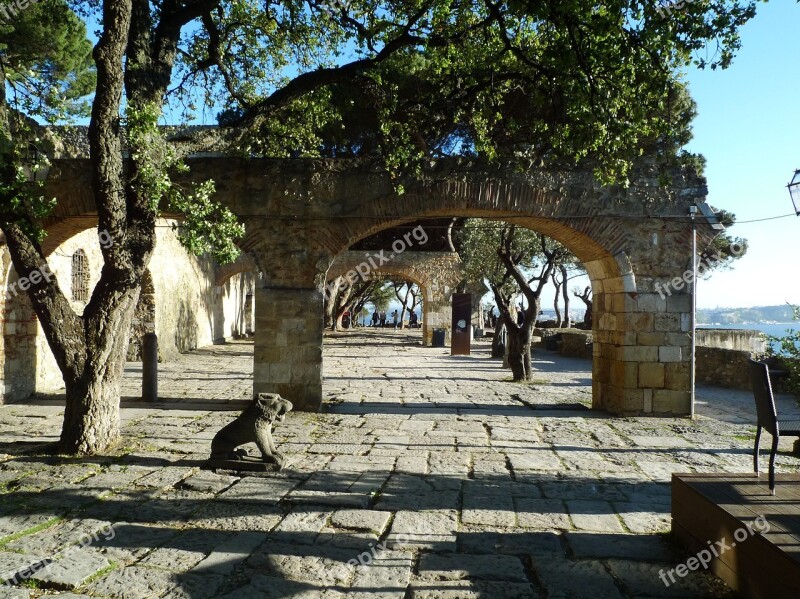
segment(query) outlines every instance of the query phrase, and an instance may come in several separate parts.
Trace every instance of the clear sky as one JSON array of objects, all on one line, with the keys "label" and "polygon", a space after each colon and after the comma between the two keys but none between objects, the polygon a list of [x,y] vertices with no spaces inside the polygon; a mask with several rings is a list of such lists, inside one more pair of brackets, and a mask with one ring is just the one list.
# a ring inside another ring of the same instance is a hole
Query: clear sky
[{"label": "clear sky", "polygon": [[786,186],[795,169],[800,167],[800,48],[798,33],[800,26],[800,5],[794,0],[774,0],[766,4],[759,4],[757,16],[742,30],[742,47],[732,66],[724,71],[689,71],[688,76],[691,93],[698,105],[698,115],[694,123],[694,139],[688,149],[706,156],[710,205],[735,212],[738,222],[730,233],[749,239],[750,251],[728,272],[719,272],[698,284],[698,308],[723,306],[738,307],[781,304],[785,302],[800,303],[800,217],[793,216],[759,222],[744,222],[794,213]]}]

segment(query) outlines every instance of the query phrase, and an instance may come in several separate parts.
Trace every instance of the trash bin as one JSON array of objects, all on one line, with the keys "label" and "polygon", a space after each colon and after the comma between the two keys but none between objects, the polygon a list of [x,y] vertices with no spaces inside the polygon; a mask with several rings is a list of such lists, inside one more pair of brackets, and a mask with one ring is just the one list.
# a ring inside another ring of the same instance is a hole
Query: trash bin
[{"label": "trash bin", "polygon": [[445,347],[445,329],[439,328],[434,328],[432,335],[432,347]]}]

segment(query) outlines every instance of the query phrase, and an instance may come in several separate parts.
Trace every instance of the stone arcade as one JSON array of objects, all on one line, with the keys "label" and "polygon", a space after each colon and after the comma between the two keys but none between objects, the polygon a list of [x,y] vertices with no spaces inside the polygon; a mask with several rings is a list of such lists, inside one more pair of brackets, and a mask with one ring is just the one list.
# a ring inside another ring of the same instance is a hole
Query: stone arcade
[{"label": "stone arcade", "polygon": [[[691,264],[689,206],[706,198],[705,180],[688,171],[672,170],[666,188],[654,167],[637,168],[628,188],[600,186],[588,172],[490,167],[462,160],[430,162],[419,180],[401,180],[405,192],[399,195],[390,178],[378,167],[364,161],[248,159],[199,154],[187,160],[196,176],[215,180],[219,198],[235,212],[247,226],[242,246],[249,256],[216,272],[222,279],[253,269],[253,260],[260,274],[255,293],[255,343],[254,394],[271,391],[289,399],[297,410],[318,410],[322,396],[323,288],[327,279],[346,271],[356,257],[346,253],[354,243],[384,229],[427,218],[478,217],[509,220],[548,235],[568,247],[585,265],[594,293],[593,407],[617,414],[688,414],[690,410],[690,372],[691,296],[686,290],[661,298],[656,289],[683,271]],[[94,224],[86,161],[81,159],[56,160],[48,181],[48,191],[60,199],[48,231],[51,244]],[[414,272],[399,259],[387,270],[414,278],[426,288],[428,327],[445,318],[444,289],[454,282]],[[698,229],[701,247],[711,239],[712,229],[700,218]]]}]

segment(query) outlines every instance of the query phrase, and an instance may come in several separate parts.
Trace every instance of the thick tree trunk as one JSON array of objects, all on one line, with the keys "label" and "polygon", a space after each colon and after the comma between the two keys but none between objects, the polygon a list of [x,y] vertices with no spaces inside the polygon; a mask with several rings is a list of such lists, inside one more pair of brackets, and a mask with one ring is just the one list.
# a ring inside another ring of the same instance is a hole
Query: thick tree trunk
[{"label": "thick tree trunk", "polygon": [[119,433],[120,392],[129,339],[130,326],[139,294],[139,287],[121,293],[113,308],[109,310],[103,326],[87,334],[87,354],[81,375],[72,376],[69,372],[64,374],[66,390],[66,403],[59,447],[59,451],[70,454],[94,454],[103,450],[117,440]]},{"label": "thick tree trunk", "polygon": [[69,380],[65,376],[66,390],[66,405],[64,413],[63,426],[58,451],[69,454],[95,454],[113,444],[118,437],[120,417],[119,406],[119,395],[122,378],[117,363],[125,364],[118,356],[110,355],[103,364],[97,362],[86,365],[91,367],[86,376],[78,380]]},{"label": "thick tree trunk", "polygon": [[509,346],[508,361],[511,368],[514,381],[524,381],[531,380],[532,376],[531,344],[533,324],[526,321],[522,326],[508,327],[508,342]]}]

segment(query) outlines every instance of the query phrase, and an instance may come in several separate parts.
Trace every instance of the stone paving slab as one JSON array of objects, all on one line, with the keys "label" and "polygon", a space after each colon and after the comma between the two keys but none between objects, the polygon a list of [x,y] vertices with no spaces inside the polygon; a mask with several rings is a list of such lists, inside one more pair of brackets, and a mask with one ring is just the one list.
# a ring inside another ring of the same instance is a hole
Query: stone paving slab
[{"label": "stone paving slab", "polygon": [[[670,474],[689,471],[748,472],[752,466],[752,398],[749,393],[700,387],[697,420],[662,418],[616,418],[576,407],[591,404],[590,361],[535,353],[536,385],[517,385],[489,354],[487,342],[476,342],[473,357],[453,359],[440,348],[422,348],[408,332],[355,332],[325,339],[325,407],[319,415],[293,412],[275,431],[276,442],[287,457],[285,470],[258,478],[218,475],[200,469],[216,431],[234,418],[251,394],[252,343],[238,342],[191,352],[162,367],[161,402],[148,406],[137,400],[141,365],[131,365],[126,374],[122,412],[123,443],[110,455],[74,460],[23,453],[57,437],[63,409],[58,399],[0,406],[0,570],[19,572],[37,563],[57,562],[36,583],[43,588],[0,587],[0,597],[189,598],[427,599],[504,598],[549,598],[730,597],[730,590],[708,573],[697,572],[666,586],[659,576],[684,560],[660,535],[669,530]],[[78,553],[68,553],[79,536],[113,525],[114,538],[97,538]],[[798,471],[800,463],[786,443],[777,461],[779,471]],[[779,397],[781,412],[800,417],[800,410],[790,398]]]}]

